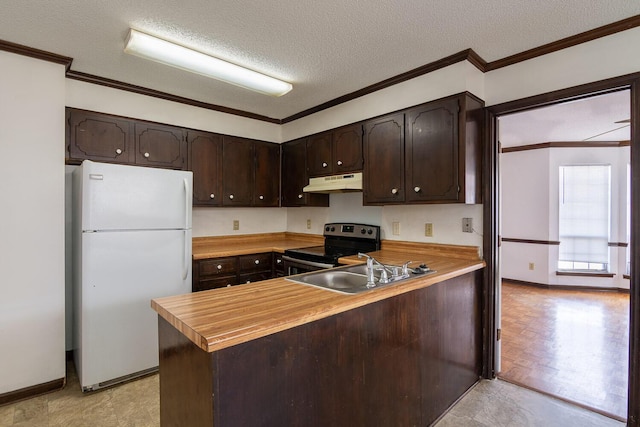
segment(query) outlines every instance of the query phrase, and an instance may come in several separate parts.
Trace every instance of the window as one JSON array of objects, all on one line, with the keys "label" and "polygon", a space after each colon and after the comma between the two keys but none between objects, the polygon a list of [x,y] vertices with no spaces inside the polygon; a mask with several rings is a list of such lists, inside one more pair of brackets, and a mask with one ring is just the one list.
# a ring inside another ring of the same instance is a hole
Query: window
[{"label": "window", "polygon": [[560,244],[558,266],[559,270],[588,271],[608,271],[609,259],[610,199],[610,181],[611,169],[610,165],[574,165],[570,166],[561,166],[559,172],[559,234]]}]

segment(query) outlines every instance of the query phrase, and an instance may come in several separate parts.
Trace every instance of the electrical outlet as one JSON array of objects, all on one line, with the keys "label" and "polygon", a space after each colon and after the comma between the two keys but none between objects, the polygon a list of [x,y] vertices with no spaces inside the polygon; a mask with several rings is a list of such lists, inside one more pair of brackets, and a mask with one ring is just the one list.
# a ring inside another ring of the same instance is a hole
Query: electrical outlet
[{"label": "electrical outlet", "polygon": [[239,230],[239,220],[233,220],[233,230]]},{"label": "electrical outlet", "polygon": [[425,236],[428,237],[433,237],[433,224],[431,223],[425,223]]},{"label": "electrical outlet", "polygon": [[529,265],[529,270],[534,270],[535,266],[536,265],[532,262],[530,262]]},{"label": "electrical outlet", "polygon": [[307,219],[306,226],[307,229],[311,229],[311,219]]},{"label": "electrical outlet", "polygon": [[394,221],[392,224],[392,234],[395,235],[400,235],[400,222],[398,221]]},{"label": "electrical outlet", "polygon": [[463,218],[462,221],[462,231],[465,232],[472,233],[473,231],[473,223],[472,218]]}]

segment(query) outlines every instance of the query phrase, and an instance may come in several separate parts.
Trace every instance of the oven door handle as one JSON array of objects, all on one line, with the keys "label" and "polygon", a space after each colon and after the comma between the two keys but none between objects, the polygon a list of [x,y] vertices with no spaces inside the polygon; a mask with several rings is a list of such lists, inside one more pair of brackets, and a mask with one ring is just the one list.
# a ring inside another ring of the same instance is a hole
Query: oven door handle
[{"label": "oven door handle", "polygon": [[305,260],[302,260],[285,255],[282,256],[283,261],[287,261],[304,265],[307,265],[315,267],[324,268],[332,268],[335,266],[332,264],[330,264],[314,262]]}]

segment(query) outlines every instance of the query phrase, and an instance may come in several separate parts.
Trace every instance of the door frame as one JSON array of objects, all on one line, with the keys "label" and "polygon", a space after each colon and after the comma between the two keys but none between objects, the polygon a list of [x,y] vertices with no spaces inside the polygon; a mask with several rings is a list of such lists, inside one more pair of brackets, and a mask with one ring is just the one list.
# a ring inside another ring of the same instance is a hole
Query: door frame
[{"label": "door frame", "polygon": [[484,172],[483,191],[483,250],[486,266],[484,277],[485,288],[483,295],[483,369],[482,374],[484,378],[495,378],[496,374],[495,369],[498,319],[496,318],[498,282],[501,278],[499,272],[499,247],[500,243],[499,228],[499,184],[499,147],[497,131],[497,117],[501,115],[593,96],[630,88],[631,108],[631,133],[630,137],[631,153],[631,231],[630,254],[631,264],[629,342],[628,407],[627,426],[640,427],[640,276],[635,274],[636,266],[640,266],[640,249],[636,243],[640,237],[640,209],[632,209],[640,202],[640,173],[634,173],[640,170],[640,72],[626,75],[533,96],[490,106],[485,109],[485,146],[483,152],[483,168]]}]

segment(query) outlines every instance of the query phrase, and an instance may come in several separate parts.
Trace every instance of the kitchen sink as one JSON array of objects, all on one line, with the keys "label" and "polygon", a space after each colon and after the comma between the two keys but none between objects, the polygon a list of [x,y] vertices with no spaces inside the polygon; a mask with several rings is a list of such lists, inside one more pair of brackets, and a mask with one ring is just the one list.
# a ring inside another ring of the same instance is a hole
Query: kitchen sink
[{"label": "kitchen sink", "polygon": [[[355,294],[386,286],[413,278],[415,275],[412,273],[410,277],[391,281],[388,283],[378,283],[381,273],[379,268],[374,269],[374,275],[376,282],[375,286],[370,288],[367,285],[366,264],[344,266],[326,270],[320,270],[287,277],[285,279],[294,282],[313,286],[348,294]],[[392,269],[396,266],[391,266],[387,265],[388,268]],[[420,273],[421,275],[426,273]]]}]

